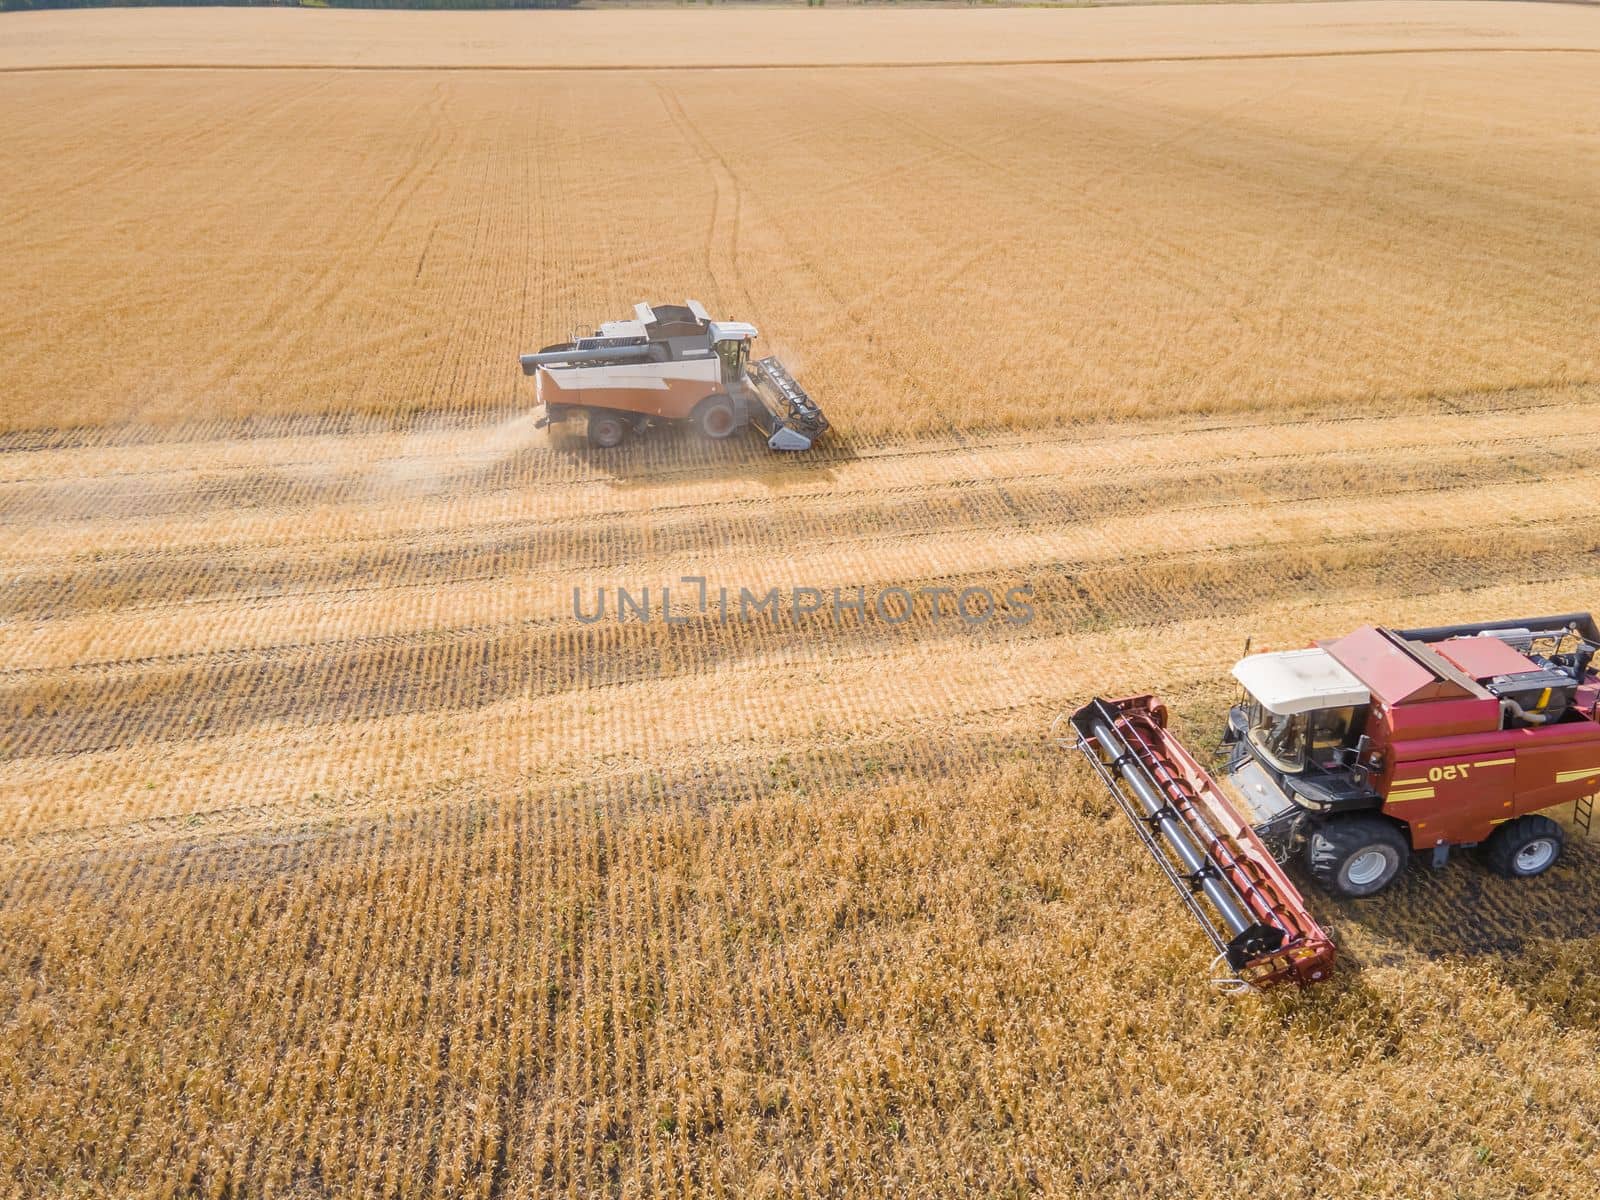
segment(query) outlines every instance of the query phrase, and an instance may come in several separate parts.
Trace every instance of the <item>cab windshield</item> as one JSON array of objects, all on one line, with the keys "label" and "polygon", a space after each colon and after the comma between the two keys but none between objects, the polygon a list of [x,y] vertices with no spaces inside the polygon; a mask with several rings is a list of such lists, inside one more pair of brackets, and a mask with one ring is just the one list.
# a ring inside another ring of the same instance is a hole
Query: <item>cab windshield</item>
[{"label": "cab windshield", "polygon": [[1347,742],[1356,710],[1352,707],[1325,709],[1290,715],[1274,713],[1252,698],[1248,709],[1248,736],[1253,746],[1270,762],[1281,771],[1292,773],[1303,771],[1309,760],[1326,766],[1336,761],[1337,753]]},{"label": "cab windshield", "polygon": [[1252,700],[1249,712],[1248,735],[1253,746],[1270,762],[1280,770],[1288,772],[1299,772],[1305,767],[1307,714],[1282,715],[1268,710],[1257,701]]},{"label": "cab windshield", "polygon": [[715,343],[715,350],[721,360],[723,381],[729,383],[736,382],[742,377],[749,352],[749,342],[742,340],[725,340]]}]

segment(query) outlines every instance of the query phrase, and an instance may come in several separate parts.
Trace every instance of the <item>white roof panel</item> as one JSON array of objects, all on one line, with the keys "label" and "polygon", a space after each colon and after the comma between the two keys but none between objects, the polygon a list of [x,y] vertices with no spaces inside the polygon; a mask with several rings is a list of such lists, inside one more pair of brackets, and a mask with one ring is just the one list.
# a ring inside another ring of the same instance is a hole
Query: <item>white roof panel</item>
[{"label": "white roof panel", "polygon": [[643,324],[636,320],[603,322],[598,329],[602,337],[630,337],[643,338],[647,336],[646,330]]},{"label": "white roof panel", "polygon": [[742,322],[724,322],[714,321],[709,323],[708,330],[711,341],[736,340],[745,340],[754,338],[759,335],[756,326]]},{"label": "white roof panel", "polygon": [[1315,710],[1367,704],[1371,695],[1360,680],[1322,648],[1253,655],[1237,662],[1232,673],[1251,695],[1269,710],[1280,715],[1292,715]]}]

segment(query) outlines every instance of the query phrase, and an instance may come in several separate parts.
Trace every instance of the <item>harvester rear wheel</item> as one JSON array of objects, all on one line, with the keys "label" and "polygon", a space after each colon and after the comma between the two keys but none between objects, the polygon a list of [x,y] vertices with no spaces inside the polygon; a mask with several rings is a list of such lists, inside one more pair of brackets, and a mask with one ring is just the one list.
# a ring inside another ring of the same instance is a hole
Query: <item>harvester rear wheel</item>
[{"label": "harvester rear wheel", "polygon": [[713,395],[701,401],[694,411],[694,421],[700,432],[709,439],[718,440],[725,439],[737,429],[737,419],[732,399],[725,395]]},{"label": "harvester rear wheel", "polygon": [[1379,817],[1357,816],[1332,820],[1311,832],[1306,849],[1307,869],[1317,881],[1336,894],[1348,897],[1363,897],[1373,895],[1389,885],[1404,867],[1409,855],[1409,847],[1401,830],[1392,823]]},{"label": "harvester rear wheel", "polygon": [[1520,878],[1536,876],[1549,869],[1561,855],[1564,838],[1563,830],[1555,821],[1540,815],[1526,815],[1502,824],[1484,844],[1482,855],[1485,865],[1502,876]]},{"label": "harvester rear wheel", "polygon": [[630,421],[616,414],[599,411],[590,411],[588,418],[587,440],[591,446],[602,448],[610,448],[620,445],[626,438],[630,428]]}]

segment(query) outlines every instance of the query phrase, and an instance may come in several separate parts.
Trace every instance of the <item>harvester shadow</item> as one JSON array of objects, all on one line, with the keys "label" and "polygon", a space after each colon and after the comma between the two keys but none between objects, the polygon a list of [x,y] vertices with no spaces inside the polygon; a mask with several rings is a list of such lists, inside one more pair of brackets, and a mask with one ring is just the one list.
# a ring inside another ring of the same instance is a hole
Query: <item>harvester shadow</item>
[{"label": "harvester shadow", "polygon": [[603,449],[590,446],[583,434],[554,428],[549,431],[549,452],[571,462],[587,476],[602,478],[621,488],[649,488],[667,481],[692,480],[710,482],[738,479],[761,484],[778,493],[799,484],[811,485],[836,479],[834,465],[861,457],[852,444],[833,435],[810,450],[799,452],[772,451],[759,436],[734,436],[722,441],[711,441],[687,428],[653,428],[617,448]]},{"label": "harvester shadow", "polygon": [[1403,966],[1419,957],[1431,961],[1458,961],[1488,965],[1501,983],[1562,1024],[1589,1029],[1600,1028],[1600,842],[1587,842],[1571,829],[1562,859],[1547,874],[1531,880],[1506,879],[1489,871],[1469,852],[1459,853],[1440,871],[1418,862],[1379,897],[1363,901],[1325,899],[1322,905],[1340,945],[1341,966],[1357,971],[1376,966]]}]

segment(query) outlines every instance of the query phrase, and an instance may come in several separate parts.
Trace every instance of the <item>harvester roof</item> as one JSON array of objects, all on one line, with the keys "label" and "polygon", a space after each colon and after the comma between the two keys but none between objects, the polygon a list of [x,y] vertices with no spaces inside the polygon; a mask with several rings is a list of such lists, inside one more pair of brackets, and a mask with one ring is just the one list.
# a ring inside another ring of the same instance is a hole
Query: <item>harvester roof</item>
[{"label": "harvester roof", "polygon": [[1233,667],[1233,674],[1252,696],[1271,712],[1287,716],[1322,709],[1366,704],[1369,699],[1368,687],[1324,649],[1311,649],[1258,654],[1243,659]]},{"label": "harvester roof", "polygon": [[712,342],[729,341],[747,341],[759,335],[755,325],[743,322],[721,321],[713,321],[708,324],[708,333]]}]

